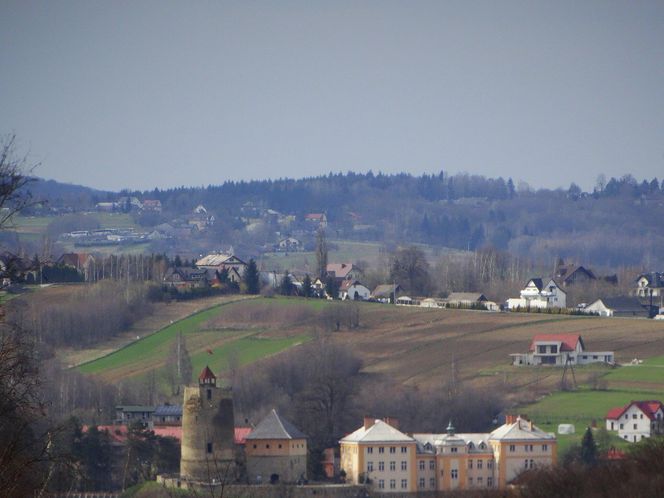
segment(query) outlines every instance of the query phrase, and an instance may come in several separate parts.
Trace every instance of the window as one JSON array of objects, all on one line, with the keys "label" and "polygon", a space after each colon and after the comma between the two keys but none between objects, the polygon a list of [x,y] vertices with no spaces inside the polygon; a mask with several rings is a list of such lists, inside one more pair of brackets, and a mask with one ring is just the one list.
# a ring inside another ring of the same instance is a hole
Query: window
[{"label": "window", "polygon": [[457,447],[452,447],[451,449],[451,453],[457,453],[458,449]]},{"label": "window", "polygon": [[552,345],[551,348],[551,353],[556,354],[557,354],[558,350],[557,345]]},{"label": "window", "polygon": [[367,472],[372,472],[374,470],[373,465],[373,461],[368,461],[367,464]]},{"label": "window", "polygon": [[471,458],[468,462],[468,468],[471,469],[473,468],[473,461]]},{"label": "window", "polygon": [[473,479],[474,478],[470,477],[469,476],[468,481],[469,486],[473,486]]},{"label": "window", "polygon": [[212,447],[213,449],[212,443],[207,443],[207,453],[212,453]]},{"label": "window", "polygon": [[633,419],[637,419],[637,414],[633,414],[632,417]]},{"label": "window", "polygon": [[482,486],[483,484],[483,478],[478,476],[477,481],[478,486]]},{"label": "window", "polygon": [[524,446],[526,452],[532,452],[533,450],[533,446],[532,444],[528,445],[528,444]]},{"label": "window", "polygon": [[418,482],[418,487],[422,489],[423,488],[425,487],[425,478],[420,478]]},{"label": "window", "polygon": [[391,479],[390,482],[390,489],[396,489],[396,481],[395,479]]},{"label": "window", "polygon": [[407,469],[407,461],[402,461],[401,464],[401,469],[402,471],[406,471]]},{"label": "window", "polygon": [[440,473],[440,474],[442,478],[444,474],[444,470],[442,469],[441,468]]},{"label": "window", "polygon": [[[542,447],[542,451],[544,452],[548,452],[548,446],[547,444],[543,444]],[[613,428],[613,423],[612,425],[612,430]]]},{"label": "window", "polygon": [[390,447],[390,453],[392,454],[396,453],[396,447]]},{"label": "window", "polygon": [[401,448],[401,453],[407,453],[407,447],[403,446]]},{"label": "window", "polygon": [[382,479],[381,478],[378,482],[378,488],[380,489],[384,489],[385,487],[385,481]]},{"label": "window", "polygon": [[488,460],[487,463],[487,468],[489,469],[493,469],[493,460]]},{"label": "window", "polygon": [[257,447],[257,445],[255,444],[253,444],[253,448],[256,449]]},{"label": "window", "polygon": [[421,471],[425,470],[425,462],[422,460],[420,460],[419,463],[419,470],[421,470]]},{"label": "window", "polygon": [[268,444],[266,444],[266,448],[269,449],[270,447],[270,445]]},{"label": "window", "polygon": [[278,447],[280,450],[282,448],[282,444],[279,444]]},{"label": "window", "polygon": [[394,461],[390,461],[390,466],[389,464],[390,470],[391,471],[395,471],[396,469],[396,462]]},{"label": "window", "polygon": [[379,447],[379,453],[382,453],[380,454],[384,453],[384,447]]},{"label": "window", "polygon": [[538,353],[541,354],[545,354],[546,352],[546,346],[539,345],[538,348]]},{"label": "window", "polygon": [[403,489],[407,489],[408,487],[408,480],[406,479],[402,479],[401,482],[401,488]]},{"label": "window", "polygon": [[493,487],[493,477],[487,477],[487,487]]},{"label": "window", "polygon": [[516,446],[512,444],[513,445],[509,445],[509,452],[515,452]]},{"label": "window", "polygon": [[529,463],[528,458],[527,460],[526,458],[524,468],[526,469],[530,468],[528,467]]},{"label": "window", "polygon": [[633,424],[633,429],[636,430],[637,429],[637,425],[639,424]]},{"label": "window", "polygon": [[624,425],[622,422],[620,425],[620,430],[623,430],[624,429]]},{"label": "window", "polygon": [[372,454],[373,452],[373,447],[368,447],[367,449],[367,453]]},{"label": "window", "polygon": [[643,414],[640,414],[640,419],[643,419]]},{"label": "window", "polygon": [[378,466],[378,471],[382,472],[383,470],[384,472],[384,463],[383,461],[379,461]]},{"label": "window", "polygon": [[207,389],[207,399],[211,401],[212,395],[211,389]]},{"label": "window", "polygon": [[435,470],[435,462],[434,460],[430,460],[429,463],[429,469],[431,470]]},{"label": "window", "polygon": [[477,462],[477,469],[482,469],[483,467],[483,460],[478,459]]},{"label": "window", "polygon": [[458,477],[458,470],[456,469],[452,469],[451,472],[451,478],[453,479],[457,479]]},{"label": "window", "polygon": [[435,481],[435,478],[430,478],[430,488],[434,489],[436,485]]}]

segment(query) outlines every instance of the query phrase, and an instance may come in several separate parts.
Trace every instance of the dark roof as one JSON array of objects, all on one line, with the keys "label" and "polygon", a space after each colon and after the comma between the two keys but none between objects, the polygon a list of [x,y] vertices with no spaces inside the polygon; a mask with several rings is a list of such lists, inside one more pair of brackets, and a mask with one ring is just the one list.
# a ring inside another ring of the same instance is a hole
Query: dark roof
[{"label": "dark roof", "polygon": [[115,407],[116,411],[121,411],[127,413],[132,412],[130,413],[141,412],[155,412],[155,406],[139,405],[119,405]]},{"label": "dark roof", "polygon": [[645,273],[638,276],[637,281],[641,279],[641,278],[645,278],[648,282],[648,287],[655,288],[659,288],[664,287],[664,272],[651,272],[649,273]]},{"label": "dark roof", "polygon": [[609,309],[620,312],[644,312],[644,308],[640,301],[637,298],[628,296],[619,296],[617,297],[609,297],[600,299],[603,304]]},{"label": "dark roof", "polygon": [[574,279],[577,272],[586,274],[588,278],[592,280],[596,279],[596,277],[592,271],[580,265],[570,264],[558,266],[555,276],[561,278],[563,282],[566,282]]},{"label": "dark roof", "polygon": [[288,421],[279,416],[277,412],[273,409],[255,428],[246,438],[247,440],[260,439],[303,439],[307,437]]},{"label": "dark roof", "polygon": [[390,297],[396,292],[400,292],[402,288],[398,285],[390,284],[381,284],[376,287],[373,291],[371,296],[378,297]]},{"label": "dark roof", "polygon": [[154,417],[167,416],[182,416],[182,405],[160,405],[155,408],[154,413]]},{"label": "dark roof", "polygon": [[539,291],[541,291],[543,286],[542,279],[540,278],[532,278],[528,281],[528,285],[532,281]]}]

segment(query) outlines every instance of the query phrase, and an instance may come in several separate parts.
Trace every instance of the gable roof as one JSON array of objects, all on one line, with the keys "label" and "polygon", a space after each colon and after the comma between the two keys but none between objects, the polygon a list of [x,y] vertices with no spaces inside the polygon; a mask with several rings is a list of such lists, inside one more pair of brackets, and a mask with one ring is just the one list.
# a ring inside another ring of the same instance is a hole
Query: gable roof
[{"label": "gable roof", "polygon": [[90,259],[94,260],[91,254],[87,253],[64,253],[57,261],[58,263],[73,267],[78,268],[84,267],[90,260]]},{"label": "gable roof", "polygon": [[638,276],[636,280],[637,282],[643,278],[645,278],[647,282],[647,286],[653,288],[660,288],[664,287],[664,272],[648,272],[650,273],[645,273]]},{"label": "gable roof", "polygon": [[378,419],[376,419],[373,425],[367,429],[363,426],[352,433],[342,438],[340,442],[414,442],[415,440],[383,421]]},{"label": "gable roof", "polygon": [[570,264],[564,265],[559,265],[556,271],[556,277],[560,278],[565,283],[575,279],[577,273],[584,273],[588,278],[592,280],[596,279],[596,277],[592,271],[580,265]]},{"label": "gable roof", "polygon": [[460,292],[451,292],[447,299],[449,302],[458,301],[483,302],[488,300],[482,293]]},{"label": "gable roof", "polygon": [[160,405],[155,408],[153,416],[155,417],[176,416],[182,416],[182,405]]},{"label": "gable roof", "polygon": [[329,263],[326,268],[326,272],[332,276],[336,278],[346,278],[351,271],[355,268],[352,263]]},{"label": "gable roof", "polygon": [[580,341],[582,350],[585,350],[585,346],[581,337],[579,334],[538,334],[533,337],[530,347],[530,351],[535,351],[537,342],[556,342],[560,343],[560,351],[563,352],[576,350],[576,346]]},{"label": "gable roof", "polygon": [[236,256],[231,254],[216,253],[212,253],[214,254],[209,254],[200,259],[196,261],[196,266],[217,266],[235,264],[240,264],[245,265],[247,264]]},{"label": "gable roof", "polygon": [[293,425],[283,418],[279,416],[275,409],[272,409],[270,413],[246,436],[246,440],[265,439],[304,439],[308,437],[300,431]]},{"label": "gable roof", "polygon": [[199,375],[199,381],[209,380],[211,379],[216,381],[216,377],[209,367],[209,366],[206,365]]},{"label": "gable roof", "polygon": [[535,440],[548,439],[555,440],[555,435],[543,431],[530,422],[519,417],[518,417],[514,423],[509,424],[507,423],[490,433],[489,438],[491,440],[506,441]]},{"label": "gable roof", "polygon": [[341,291],[346,291],[351,287],[355,285],[360,286],[362,286],[366,288],[359,280],[345,280],[340,284],[339,289]]},{"label": "gable roof", "polygon": [[605,419],[614,420],[619,419],[630,407],[635,406],[641,410],[650,420],[655,420],[657,411],[660,410],[664,411],[664,405],[661,401],[655,400],[647,400],[643,401],[632,401],[624,406],[622,407],[617,407],[610,409]]},{"label": "gable roof", "polygon": [[623,312],[631,312],[642,313],[644,312],[644,308],[640,301],[636,297],[626,296],[619,296],[617,297],[607,297],[598,299],[595,303],[601,301],[605,307],[614,311]]},{"label": "gable roof", "polygon": [[374,297],[391,297],[396,291],[396,293],[400,292],[401,288],[398,284],[380,284],[373,290],[372,295]]},{"label": "gable roof", "polygon": [[541,291],[543,286],[542,279],[540,278],[531,278],[526,285],[526,287],[530,285],[531,281],[539,291]]}]

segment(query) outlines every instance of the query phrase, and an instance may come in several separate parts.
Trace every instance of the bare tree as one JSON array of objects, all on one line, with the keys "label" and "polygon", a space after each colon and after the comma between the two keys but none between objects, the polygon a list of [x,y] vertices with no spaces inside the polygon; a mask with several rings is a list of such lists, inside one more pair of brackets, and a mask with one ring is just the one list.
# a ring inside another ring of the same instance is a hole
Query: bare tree
[{"label": "bare tree", "polygon": [[17,158],[15,152],[15,147],[16,137],[12,134],[0,139],[0,229],[4,228],[11,220],[12,216],[31,204],[32,199],[29,193],[24,189],[28,184],[34,180],[34,179],[27,175],[38,165],[28,166],[27,156]]}]

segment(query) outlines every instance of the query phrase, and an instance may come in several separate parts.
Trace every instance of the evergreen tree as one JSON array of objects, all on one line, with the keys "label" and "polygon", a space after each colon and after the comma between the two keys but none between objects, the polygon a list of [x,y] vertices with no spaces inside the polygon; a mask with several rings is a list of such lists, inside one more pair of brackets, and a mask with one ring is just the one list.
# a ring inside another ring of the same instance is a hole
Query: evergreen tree
[{"label": "evergreen tree", "polygon": [[260,291],[259,274],[255,260],[252,258],[249,262],[244,274],[244,282],[246,286],[246,290],[247,294],[258,294]]},{"label": "evergreen tree", "polygon": [[588,427],[585,432],[582,440],[581,447],[581,460],[585,465],[592,466],[596,465],[597,461],[597,448],[593,436],[592,431],[590,427]]},{"label": "evergreen tree", "polygon": [[174,259],[174,266],[177,267],[181,267],[182,265],[182,261],[179,255],[176,255]]},{"label": "evergreen tree", "polygon": [[294,285],[288,273],[289,272],[285,272],[280,285],[280,294],[287,296],[293,295]]},{"label": "evergreen tree", "polygon": [[339,284],[335,278],[331,276],[328,276],[326,281],[325,290],[328,296],[333,299],[337,299],[339,294]]},{"label": "evergreen tree", "polygon": [[303,297],[307,298],[312,296],[312,282],[310,277],[307,273],[303,280],[302,287],[302,293]]}]

